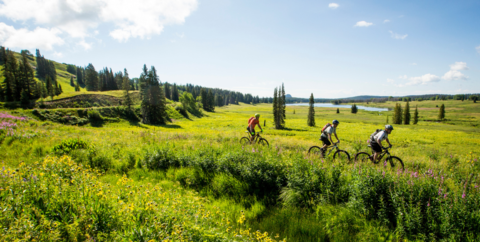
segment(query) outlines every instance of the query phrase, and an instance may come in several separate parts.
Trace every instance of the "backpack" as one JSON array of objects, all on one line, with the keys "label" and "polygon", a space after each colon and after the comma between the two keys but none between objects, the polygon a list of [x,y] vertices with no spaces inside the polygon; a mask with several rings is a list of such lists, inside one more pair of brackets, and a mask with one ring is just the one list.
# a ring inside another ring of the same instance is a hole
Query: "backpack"
[{"label": "backpack", "polygon": [[255,117],[251,117],[248,121],[248,126],[252,120],[256,118]]},{"label": "backpack", "polygon": [[328,123],[322,128],[321,133],[325,133],[324,132],[328,127],[333,126],[329,123]]},{"label": "backpack", "polygon": [[367,139],[367,143],[375,142],[374,137],[376,135],[383,130],[381,129],[376,129],[376,131],[370,135],[370,137],[368,141]]}]

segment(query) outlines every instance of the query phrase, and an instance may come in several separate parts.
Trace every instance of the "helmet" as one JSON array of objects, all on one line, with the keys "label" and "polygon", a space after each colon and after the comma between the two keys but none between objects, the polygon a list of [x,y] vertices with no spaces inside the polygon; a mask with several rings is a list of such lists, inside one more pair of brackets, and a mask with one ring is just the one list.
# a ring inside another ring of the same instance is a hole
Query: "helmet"
[{"label": "helmet", "polygon": [[337,120],[333,120],[333,122],[331,123],[335,124],[339,124],[339,121]]},{"label": "helmet", "polygon": [[385,124],[385,129],[393,130],[394,129],[393,126],[387,124],[386,126]]},{"label": "helmet", "polygon": [[261,117],[260,116],[260,114],[256,113],[255,116],[257,118]]}]

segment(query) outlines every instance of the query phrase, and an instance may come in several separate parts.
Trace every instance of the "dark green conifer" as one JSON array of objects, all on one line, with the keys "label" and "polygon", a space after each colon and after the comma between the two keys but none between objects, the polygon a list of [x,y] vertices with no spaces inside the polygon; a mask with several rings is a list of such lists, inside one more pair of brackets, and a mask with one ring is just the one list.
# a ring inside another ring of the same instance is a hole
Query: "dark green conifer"
[{"label": "dark green conifer", "polygon": [[314,101],[314,97],[312,92],[309,101],[309,109],[308,114],[307,125],[311,127],[315,126],[315,118]]},{"label": "dark green conifer", "polygon": [[98,89],[98,74],[93,65],[90,63],[87,67],[85,71],[86,73],[85,79],[85,83],[87,91],[97,91]]},{"label": "dark green conifer", "polygon": [[446,105],[442,104],[439,110],[438,120],[439,118],[439,120],[443,120],[445,117],[445,106]]},{"label": "dark green conifer", "polygon": [[419,117],[418,114],[418,106],[416,106],[413,119],[413,124],[417,124],[418,122]]},{"label": "dark green conifer", "polygon": [[409,125],[410,123],[411,117],[410,113],[409,102],[407,101],[405,105],[405,107],[403,115],[403,122],[405,125]]}]

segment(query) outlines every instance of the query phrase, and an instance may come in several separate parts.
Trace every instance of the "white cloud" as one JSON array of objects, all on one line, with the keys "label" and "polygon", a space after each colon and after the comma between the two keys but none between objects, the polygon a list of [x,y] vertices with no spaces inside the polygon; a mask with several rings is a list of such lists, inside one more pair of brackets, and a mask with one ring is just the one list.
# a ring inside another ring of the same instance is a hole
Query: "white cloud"
[{"label": "white cloud", "polygon": [[450,71],[446,72],[442,78],[445,80],[451,81],[456,80],[467,80],[468,78],[469,77],[460,72],[462,70],[468,70],[467,64],[464,62],[455,62],[454,64],[450,65]]},{"label": "white cloud", "polygon": [[416,66],[418,64],[416,63],[412,63],[410,64]]},{"label": "white cloud", "polygon": [[464,62],[455,62],[454,64],[450,65],[450,69],[453,70],[457,71],[464,70],[468,70],[467,64]]},{"label": "white cloud", "polygon": [[393,83],[391,84],[395,83],[395,80],[391,79],[387,79],[388,84],[389,83]]},{"label": "white cloud", "polygon": [[400,79],[408,79],[407,75],[402,75],[404,76],[399,76]]},{"label": "white cloud", "polygon": [[434,82],[438,82],[442,79],[441,78],[435,75],[431,74],[427,74],[417,77],[411,77],[407,79],[411,81],[405,84],[405,85],[409,86],[414,85],[419,85],[419,84],[423,85],[428,84]]},{"label": "white cloud", "polygon": [[385,19],[383,22],[383,23],[387,23],[391,21],[389,19]]},{"label": "white cloud", "polygon": [[402,39],[402,40],[406,38],[408,35],[409,34],[402,35],[395,33],[391,31],[388,32],[390,33],[392,38],[397,39]]},{"label": "white cloud", "polygon": [[63,57],[63,53],[59,52],[54,52],[53,55],[59,58]]},{"label": "white cloud", "polygon": [[37,48],[49,50],[52,50],[54,45],[62,45],[65,43],[63,39],[58,36],[62,32],[57,28],[47,29],[38,27],[32,31],[30,31],[26,28],[16,29],[12,26],[0,22],[0,41],[1,45],[11,48],[21,48],[32,49]]},{"label": "white cloud", "polygon": [[477,52],[480,54],[480,45],[476,47]]},{"label": "white cloud", "polygon": [[455,70],[451,70],[444,74],[444,76],[442,78],[449,81],[456,80],[467,80],[468,78],[469,77],[460,72]]},{"label": "white cloud", "polygon": [[334,9],[338,8],[339,6],[339,4],[335,3],[330,3],[328,6],[329,8]]},{"label": "white cloud", "polygon": [[82,39],[81,41],[77,43],[77,44],[81,46],[86,50],[87,50],[91,49],[92,45],[91,44],[86,42],[86,41]]},{"label": "white cloud", "polygon": [[368,27],[374,24],[369,22],[364,21],[360,21],[358,22],[353,26],[356,27]]},{"label": "white cloud", "polygon": [[[150,0],[139,0],[135,1],[127,0],[3,0],[0,6],[0,15],[12,20],[27,23],[31,21],[37,26],[43,27],[51,31],[55,29],[67,34],[71,37],[83,39],[96,34],[95,29],[101,24],[106,23],[111,24],[115,27],[109,31],[111,37],[121,42],[126,41],[131,38],[150,38],[151,36],[160,34],[166,25],[184,23],[186,18],[197,8],[198,0],[164,0],[160,1]],[[79,44],[85,46],[84,42]]]}]

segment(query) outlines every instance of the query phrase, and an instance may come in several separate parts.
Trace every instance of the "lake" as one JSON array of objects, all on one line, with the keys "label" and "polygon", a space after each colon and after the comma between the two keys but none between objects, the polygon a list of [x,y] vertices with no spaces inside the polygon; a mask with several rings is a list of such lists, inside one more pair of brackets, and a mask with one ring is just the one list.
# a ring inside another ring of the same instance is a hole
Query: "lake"
[{"label": "lake", "polygon": [[[317,103],[313,105],[316,107],[320,107],[339,108],[351,108],[351,105],[336,105],[329,103]],[[371,107],[361,106],[357,105],[357,108],[362,110],[371,111],[376,111],[380,112],[384,111],[388,111],[388,108],[381,108]],[[288,106],[307,106],[310,104],[306,103],[298,103],[294,104],[285,104]]]}]

